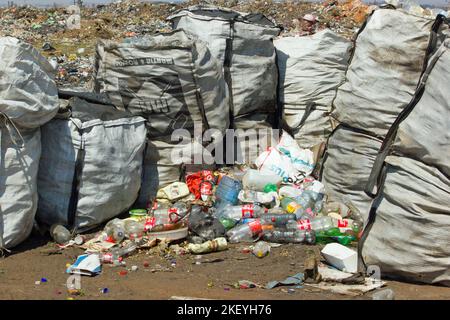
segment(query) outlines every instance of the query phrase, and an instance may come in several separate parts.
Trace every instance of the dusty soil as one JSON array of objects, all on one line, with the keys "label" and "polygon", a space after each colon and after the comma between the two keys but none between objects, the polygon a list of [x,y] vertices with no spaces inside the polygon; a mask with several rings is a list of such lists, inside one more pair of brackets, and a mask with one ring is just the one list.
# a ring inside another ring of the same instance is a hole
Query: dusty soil
[{"label": "dusty soil", "polygon": [[[59,254],[47,255],[57,246],[48,239],[33,236],[11,254],[0,259],[0,299],[66,299],[70,297],[81,299],[168,299],[172,296],[183,296],[214,299],[282,299],[297,300],[320,299],[371,299],[370,294],[354,297],[330,293],[306,286],[291,293],[287,292],[287,287],[280,287],[270,290],[260,288],[246,289],[236,289],[232,285],[240,280],[249,280],[263,285],[272,280],[281,280],[302,271],[306,250],[313,247],[300,245],[285,245],[272,249],[267,257],[260,259],[251,254],[242,252],[243,244],[231,245],[227,251],[208,254],[197,260],[194,255],[186,255],[169,257],[157,254],[148,255],[146,251],[140,252],[126,259],[127,267],[114,267],[104,264],[102,273],[95,277],[82,277],[82,295],[73,297],[67,292],[66,283],[68,276],[65,272],[66,264],[73,263],[78,255],[84,253],[81,249],[73,247],[66,249]],[[396,299],[450,299],[450,288],[388,281],[387,287],[395,291]],[[125,275],[118,274],[134,265],[139,266],[138,271],[130,271]],[[34,284],[42,278],[47,278],[47,283]],[[314,246],[314,251],[319,252],[321,246]],[[101,293],[102,288],[108,288],[108,293]],[[170,266],[175,259],[176,267]],[[144,262],[148,262],[149,266],[144,268]],[[203,261],[197,265],[195,261]]]}]

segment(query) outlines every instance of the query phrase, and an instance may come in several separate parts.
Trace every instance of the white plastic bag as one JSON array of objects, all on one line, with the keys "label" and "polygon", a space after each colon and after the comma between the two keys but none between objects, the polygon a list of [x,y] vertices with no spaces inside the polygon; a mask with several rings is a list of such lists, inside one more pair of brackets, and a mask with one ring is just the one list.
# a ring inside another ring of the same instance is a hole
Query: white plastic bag
[{"label": "white plastic bag", "polygon": [[260,171],[264,173],[274,173],[282,177],[284,182],[286,182],[298,184],[313,171],[315,165],[314,160],[314,153],[310,150],[300,148],[295,140],[290,135],[285,132],[283,132],[280,142],[275,146],[264,152],[254,161]]}]

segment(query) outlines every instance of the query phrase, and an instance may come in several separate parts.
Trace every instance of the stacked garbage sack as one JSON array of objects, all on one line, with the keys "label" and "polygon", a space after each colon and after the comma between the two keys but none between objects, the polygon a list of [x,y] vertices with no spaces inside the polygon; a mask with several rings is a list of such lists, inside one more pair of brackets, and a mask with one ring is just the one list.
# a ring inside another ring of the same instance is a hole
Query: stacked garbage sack
[{"label": "stacked garbage sack", "polygon": [[331,115],[335,127],[328,139],[327,148],[322,169],[322,181],[329,196],[338,201],[346,197],[350,198],[367,220],[372,198],[363,192],[379,149],[389,129],[400,113],[413,97],[429,57],[437,48],[439,40],[443,37],[447,27],[441,20],[424,17],[390,7],[374,10],[358,32],[349,65],[343,82],[338,88],[333,103]]},{"label": "stacked garbage sack", "polygon": [[229,122],[228,111],[228,93],[222,69],[205,44],[196,41],[182,30],[177,30],[170,33],[133,39],[122,43],[107,41],[100,42],[97,47],[95,78],[95,92],[106,94],[115,106],[120,109],[145,118],[148,135],[148,141],[145,153],[143,183],[139,199],[140,203],[145,204],[155,193],[159,186],[165,186],[180,179],[182,163],[190,162],[199,155],[202,163],[204,157],[212,157],[212,154],[204,154],[203,143],[198,141],[206,130],[211,129],[215,130],[211,137],[213,144],[221,144],[221,136],[228,127]]},{"label": "stacked garbage sack", "polygon": [[59,104],[56,84],[54,80],[54,71],[48,61],[43,57],[30,45],[11,37],[0,38],[0,183],[0,250],[13,247],[27,238],[31,233],[38,203],[37,182],[38,169],[41,152],[41,137],[40,126],[51,120],[58,110]]},{"label": "stacked garbage sack", "polygon": [[[241,13],[221,8],[201,6],[182,10],[169,17],[174,28],[173,32],[127,39],[123,42],[99,41],[96,52],[94,92],[56,90],[53,67],[30,46],[12,38],[0,38],[0,249],[15,247],[30,235],[35,218],[39,227],[46,228],[61,248],[76,245],[87,251],[67,272],[75,272],[77,265],[86,259],[96,265],[106,263],[121,266],[125,257],[141,249],[153,248],[159,241],[175,241],[183,252],[196,254],[227,249],[229,243],[254,243],[254,254],[262,258],[270,249],[270,243],[323,244],[333,243],[342,247],[359,245],[358,256],[366,266],[380,265],[382,275],[448,285],[450,206],[448,171],[448,141],[442,135],[448,128],[449,97],[449,21],[442,14],[433,19],[390,7],[374,10],[357,34],[353,44],[327,29],[311,36],[276,38],[280,32],[279,26],[262,15]],[[233,135],[231,144],[226,140],[228,129],[283,129],[279,135],[270,130],[267,138],[276,142],[250,155],[246,143],[257,145],[262,139],[251,135],[247,143],[239,131]],[[344,268],[353,274],[358,271],[356,250],[350,250],[351,263]],[[231,166],[220,166],[231,153]],[[84,234],[99,227],[101,231]]]},{"label": "stacked garbage sack", "polygon": [[[277,95],[278,73],[276,62],[276,53],[273,41],[281,32],[281,28],[262,14],[240,12],[224,8],[213,6],[201,5],[183,9],[167,18],[172,24],[173,29],[182,29],[196,38],[206,43],[210,49],[211,55],[217,59],[223,68],[224,76],[229,92],[229,104],[227,112],[229,116],[231,128],[236,130],[237,141],[229,143],[235,144],[234,159],[240,163],[249,163],[254,161],[260,152],[265,150],[266,141],[270,140],[272,135],[271,128],[276,125],[277,115]],[[248,140],[252,139],[254,134],[262,144],[253,149]],[[258,132],[249,132],[249,130],[258,130]]]}]

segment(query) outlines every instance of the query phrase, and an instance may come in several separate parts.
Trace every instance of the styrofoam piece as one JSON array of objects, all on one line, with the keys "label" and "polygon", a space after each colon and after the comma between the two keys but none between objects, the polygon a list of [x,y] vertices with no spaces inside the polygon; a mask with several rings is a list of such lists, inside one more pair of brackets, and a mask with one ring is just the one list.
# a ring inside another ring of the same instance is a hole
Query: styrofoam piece
[{"label": "styrofoam piece", "polygon": [[342,271],[353,273],[357,272],[357,252],[342,245],[338,243],[330,243],[323,248],[321,252],[323,256],[326,260],[329,263],[333,266]]}]

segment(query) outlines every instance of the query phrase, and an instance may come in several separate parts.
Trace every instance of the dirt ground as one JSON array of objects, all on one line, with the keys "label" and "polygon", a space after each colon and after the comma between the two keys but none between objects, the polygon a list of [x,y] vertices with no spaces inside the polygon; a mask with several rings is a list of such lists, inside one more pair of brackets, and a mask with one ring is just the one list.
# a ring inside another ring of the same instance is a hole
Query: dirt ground
[{"label": "dirt ground", "polygon": [[[48,239],[33,236],[9,255],[0,259],[0,299],[66,299],[71,298],[80,299],[168,299],[172,296],[182,296],[212,299],[260,299],[271,300],[276,299],[297,300],[320,299],[371,299],[370,293],[357,297],[335,294],[306,286],[297,289],[293,292],[288,292],[288,287],[279,287],[269,290],[261,288],[243,289],[234,289],[233,284],[240,280],[249,280],[263,285],[272,280],[282,280],[289,276],[303,271],[303,262],[308,246],[291,244],[272,249],[269,255],[261,259],[242,251],[243,244],[230,245],[228,250],[204,255],[199,259],[194,255],[182,255],[170,257],[158,254],[149,255],[145,251],[126,258],[127,267],[113,267],[105,264],[101,274],[95,277],[81,277],[82,295],[73,297],[67,292],[66,283],[68,276],[65,272],[66,264],[73,263],[78,255],[84,252],[76,247],[67,248],[59,254],[49,254],[57,246]],[[388,281],[387,287],[394,290],[396,299],[450,299],[450,288],[434,286],[410,284],[392,281]],[[120,275],[119,272],[129,269],[134,265],[139,266],[136,272],[129,271],[126,275]],[[102,288],[108,288],[108,293],[102,293]],[[36,283],[45,277],[47,282]],[[313,246],[318,253],[321,246]],[[144,267],[144,262],[148,262],[148,267]],[[202,264],[195,264],[199,260]],[[173,261],[176,265],[172,266]]]}]

